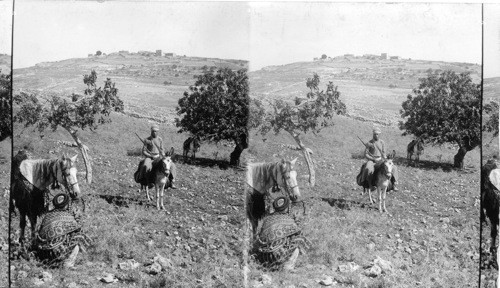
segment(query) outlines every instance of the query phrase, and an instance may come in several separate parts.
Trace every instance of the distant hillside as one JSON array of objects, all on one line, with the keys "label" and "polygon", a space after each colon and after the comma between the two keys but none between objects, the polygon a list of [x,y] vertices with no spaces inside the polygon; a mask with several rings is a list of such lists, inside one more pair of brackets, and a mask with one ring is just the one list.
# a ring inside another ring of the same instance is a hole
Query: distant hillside
[{"label": "distant hillside", "polygon": [[485,78],[483,84],[483,101],[486,103],[493,100],[499,102],[500,102],[500,77],[494,77],[492,78]]},{"label": "distant hillside", "polygon": [[248,61],[240,60],[180,56],[164,57],[151,55],[147,56],[136,53],[112,53],[104,56],[91,56],[87,58],[76,58],[53,62],[44,62],[28,68],[14,69],[14,93],[20,90],[33,90],[42,93],[60,93],[68,96],[72,93],[82,93],[85,87],[83,83],[83,75],[89,73],[92,69],[96,70],[98,77],[98,85],[103,85],[106,78],[111,78],[119,90],[120,97],[124,100],[126,113],[133,116],[155,119],[162,122],[172,123],[175,116],[175,106],[189,86],[194,84],[194,76],[203,74],[203,69],[212,68],[227,67],[235,70],[248,67]]},{"label": "distant hillside", "polygon": [[11,69],[11,56],[6,54],[0,54],[0,70],[3,74],[7,74],[10,73]]},{"label": "distant hillside", "polygon": [[473,80],[479,84],[481,67],[475,64],[403,59],[391,60],[370,59],[361,57],[337,57],[332,59],[293,63],[285,65],[266,67],[260,70],[249,73],[251,96],[258,99],[286,99],[291,100],[297,97],[304,97],[308,91],[306,84],[306,79],[312,76],[314,72],[319,74],[321,82],[320,87],[326,90],[326,85],[330,80],[336,85],[341,93],[341,99],[346,103],[350,116],[360,120],[374,122],[385,125],[395,126],[400,119],[399,114],[401,104],[418,84],[420,78],[427,77],[428,73],[438,73],[444,70],[452,70],[458,72],[470,72]]}]

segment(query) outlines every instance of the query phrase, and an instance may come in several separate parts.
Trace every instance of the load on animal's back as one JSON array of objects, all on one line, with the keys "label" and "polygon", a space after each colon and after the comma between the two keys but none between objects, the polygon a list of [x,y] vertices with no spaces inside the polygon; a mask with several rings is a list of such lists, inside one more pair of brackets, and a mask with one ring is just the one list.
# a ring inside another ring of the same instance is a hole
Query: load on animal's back
[{"label": "load on animal's back", "polygon": [[195,155],[198,151],[199,153],[200,145],[200,140],[198,136],[191,136],[184,141],[183,146],[183,156],[186,161],[187,158],[189,153],[191,153],[191,159],[193,160],[195,159]]}]

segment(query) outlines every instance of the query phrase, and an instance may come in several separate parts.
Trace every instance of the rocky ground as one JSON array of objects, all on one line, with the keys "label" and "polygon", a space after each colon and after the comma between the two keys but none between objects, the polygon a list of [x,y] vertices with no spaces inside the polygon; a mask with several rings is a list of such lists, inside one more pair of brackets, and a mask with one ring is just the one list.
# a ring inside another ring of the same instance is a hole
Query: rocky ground
[{"label": "rocky ground", "polygon": [[[13,242],[14,251],[11,256],[13,287],[94,287],[106,283],[115,283],[106,286],[113,287],[240,287],[241,280],[240,253],[243,215],[242,211],[243,203],[241,197],[243,170],[229,167],[227,163],[232,147],[203,144],[197,160],[184,162],[182,157],[175,156],[174,160],[177,164],[179,177],[177,184],[179,189],[166,191],[166,211],[157,211],[155,206],[147,201],[146,195],[138,194],[139,185],[133,182],[133,174],[140,159],[137,155],[141,145],[132,137],[134,132],[148,131],[149,124],[145,121],[115,114],[112,124],[96,133],[82,133],[82,138],[90,148],[93,159],[94,179],[91,185],[84,184],[80,187],[87,206],[82,228],[93,241],[87,252],[79,255],[74,269],[49,269],[39,265],[35,259],[24,260],[19,253],[17,241]],[[71,155],[77,152],[56,145],[54,140],[68,137],[61,132],[44,136],[44,142],[26,136],[15,142],[15,149],[27,145],[35,157],[54,157],[66,152]],[[174,129],[161,126],[161,134],[167,146],[174,146],[177,154],[181,153],[182,142],[187,136],[175,133]],[[18,217],[13,220],[13,239],[19,239]],[[79,163],[79,171],[84,171],[83,165]]]}]

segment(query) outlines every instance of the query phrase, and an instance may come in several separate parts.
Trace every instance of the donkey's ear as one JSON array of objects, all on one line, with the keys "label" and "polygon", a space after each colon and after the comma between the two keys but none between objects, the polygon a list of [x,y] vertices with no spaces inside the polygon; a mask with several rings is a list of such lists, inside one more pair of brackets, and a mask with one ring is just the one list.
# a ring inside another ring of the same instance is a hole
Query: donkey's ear
[{"label": "donkey's ear", "polygon": [[71,162],[75,163],[77,160],[78,154],[74,154],[76,155],[70,158]]},{"label": "donkey's ear", "polygon": [[170,151],[169,152],[169,156],[172,156],[174,153],[174,147],[171,147]]},{"label": "donkey's ear", "polygon": [[63,153],[61,157],[62,161],[63,160],[67,159],[66,153]]},{"label": "donkey's ear", "polygon": [[291,161],[290,162],[292,166],[294,166],[298,158],[296,158]]}]

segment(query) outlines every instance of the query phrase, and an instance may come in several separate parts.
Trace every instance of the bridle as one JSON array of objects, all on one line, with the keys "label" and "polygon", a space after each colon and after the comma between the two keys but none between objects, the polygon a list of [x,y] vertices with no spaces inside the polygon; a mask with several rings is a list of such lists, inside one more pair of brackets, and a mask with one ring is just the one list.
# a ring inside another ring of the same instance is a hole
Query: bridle
[{"label": "bridle", "polygon": [[[78,183],[78,181],[77,181],[73,183],[68,183],[67,177],[71,176],[69,172],[68,171],[72,168],[66,168],[65,165],[65,161],[67,160],[63,160],[59,162],[60,169],[62,174],[63,184],[68,191],[69,193],[70,187],[73,192],[74,195],[74,191],[73,186],[77,185]],[[57,180],[57,177],[56,178]]]},{"label": "bridle", "polygon": [[[292,190],[297,187],[298,187],[298,184],[294,186],[290,187],[288,185],[286,180],[290,179],[290,164],[287,163],[285,168],[280,164],[279,163],[280,168],[280,172],[284,188],[292,202],[295,202],[295,197],[292,193]],[[277,179],[273,179],[274,181],[273,192],[275,192],[280,191],[280,190]]]}]

